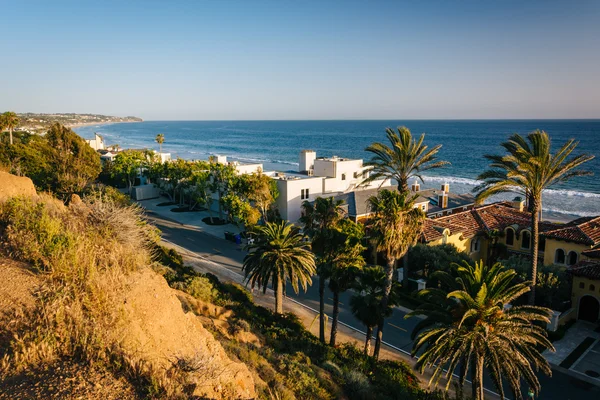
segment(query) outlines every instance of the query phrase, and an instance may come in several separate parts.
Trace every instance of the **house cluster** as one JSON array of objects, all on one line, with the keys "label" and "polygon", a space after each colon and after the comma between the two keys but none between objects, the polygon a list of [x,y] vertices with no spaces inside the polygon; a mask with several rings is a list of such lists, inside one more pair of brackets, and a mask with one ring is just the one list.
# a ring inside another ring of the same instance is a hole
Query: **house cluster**
[{"label": "house cluster", "polygon": [[[488,260],[498,242],[503,244],[509,254],[529,256],[532,244],[531,227],[531,214],[525,210],[525,202],[517,198],[515,201],[497,203],[472,208],[467,211],[455,213],[451,215],[427,219],[420,241],[431,245],[452,244],[460,250],[465,251],[475,260]],[[564,265],[573,278],[571,304],[574,309],[573,318],[595,322],[600,319],[600,217],[583,217],[564,224],[546,221],[540,222],[540,237],[538,249],[540,265]]]}]

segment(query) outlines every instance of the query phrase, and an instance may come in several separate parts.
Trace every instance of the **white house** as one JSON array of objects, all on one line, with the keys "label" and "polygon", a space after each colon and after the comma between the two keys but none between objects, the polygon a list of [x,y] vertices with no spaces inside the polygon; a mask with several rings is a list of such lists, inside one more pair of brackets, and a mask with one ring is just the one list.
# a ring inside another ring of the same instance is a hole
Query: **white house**
[{"label": "white house", "polygon": [[96,151],[105,149],[105,145],[104,140],[102,136],[96,133],[94,133],[94,139],[85,139],[86,142]]},{"label": "white house", "polygon": [[301,205],[305,200],[312,201],[319,197],[329,197],[355,191],[367,190],[391,185],[390,180],[377,180],[365,185],[361,184],[368,175],[370,167],[364,167],[362,159],[351,159],[334,156],[317,158],[315,152],[311,150],[304,150],[300,152],[299,168],[300,172],[264,172],[276,180],[280,195],[276,202],[282,218],[294,223],[298,222],[302,209]]}]

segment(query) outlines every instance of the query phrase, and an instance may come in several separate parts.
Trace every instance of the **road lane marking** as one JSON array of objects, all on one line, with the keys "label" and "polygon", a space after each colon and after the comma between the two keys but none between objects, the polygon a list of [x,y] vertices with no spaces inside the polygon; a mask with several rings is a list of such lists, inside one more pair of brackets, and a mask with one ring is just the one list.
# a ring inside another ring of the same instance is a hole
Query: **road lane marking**
[{"label": "road lane marking", "polygon": [[407,330],[398,326],[395,325],[391,323],[389,323],[387,324],[395,328],[396,328],[405,332],[407,332]]},{"label": "road lane marking", "polygon": [[[338,304],[342,306],[345,304],[341,302],[337,302],[340,303]],[[333,302],[335,300],[332,298],[327,298]]]}]

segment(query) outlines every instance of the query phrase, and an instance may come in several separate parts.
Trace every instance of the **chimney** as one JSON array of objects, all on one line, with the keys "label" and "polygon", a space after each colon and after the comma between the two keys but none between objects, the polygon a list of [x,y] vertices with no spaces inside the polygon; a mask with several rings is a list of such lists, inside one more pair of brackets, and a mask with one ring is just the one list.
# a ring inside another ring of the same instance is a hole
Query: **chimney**
[{"label": "chimney", "polygon": [[414,183],[411,185],[411,189],[413,192],[417,192],[420,191],[420,185],[418,181],[418,180],[415,179]]},{"label": "chimney", "polygon": [[444,193],[448,194],[449,192],[449,183],[445,182],[445,183],[441,185],[441,189]]},{"label": "chimney", "polygon": [[303,150],[300,152],[299,163],[299,172],[307,174],[314,169],[314,162],[316,158],[316,152],[312,150]]},{"label": "chimney", "polygon": [[525,208],[525,201],[520,197],[515,197],[511,203],[512,208],[516,209],[521,212],[523,212]]},{"label": "chimney", "polygon": [[446,209],[448,206],[448,196],[447,192],[444,191],[438,195],[438,206],[442,209]]}]

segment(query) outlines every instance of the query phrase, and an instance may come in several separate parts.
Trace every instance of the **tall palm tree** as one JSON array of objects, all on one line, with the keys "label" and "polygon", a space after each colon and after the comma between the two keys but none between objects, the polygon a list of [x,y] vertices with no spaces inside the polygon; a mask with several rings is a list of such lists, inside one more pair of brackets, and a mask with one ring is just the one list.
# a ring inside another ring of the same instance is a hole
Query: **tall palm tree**
[{"label": "tall palm tree", "polygon": [[[514,284],[516,272],[497,263],[490,267],[479,261],[473,266],[464,261],[463,265],[453,264],[453,275],[441,280],[450,283],[441,296],[429,297],[429,301],[405,317],[423,315],[427,318],[416,326],[413,335],[417,337],[412,350],[413,356],[422,351],[415,367],[422,373],[428,366],[434,370],[429,383],[435,385],[444,374],[448,380],[446,391],[450,385],[452,374],[459,367],[459,383],[463,385],[470,369],[472,378],[472,396],[478,400],[484,400],[483,383],[483,371],[487,370],[502,399],[506,398],[502,379],[507,381],[516,399],[521,399],[521,382],[523,378],[537,395],[541,388],[533,369],[552,375],[550,366],[540,352],[544,349],[554,349],[542,325],[550,321],[551,310],[542,307],[528,306],[519,306],[506,309],[506,305],[530,290],[527,282]],[[437,290],[421,291],[427,297]]]},{"label": "tall palm tree", "polygon": [[162,145],[164,142],[164,138],[165,140],[164,134],[160,133],[156,135],[155,140],[159,145],[159,152],[162,153]]},{"label": "tall palm tree", "polygon": [[268,222],[263,226],[255,227],[257,235],[255,242],[249,246],[249,252],[244,259],[243,268],[246,280],[251,283],[252,289],[257,285],[262,287],[264,293],[269,283],[272,283],[275,293],[275,305],[276,313],[283,314],[283,295],[285,282],[289,279],[295,292],[299,292],[299,283],[305,291],[312,282],[311,277],[316,272],[314,256],[299,230],[291,224],[282,221],[280,222]]},{"label": "tall palm tree", "polygon": [[436,161],[436,156],[442,145],[437,145],[430,149],[423,143],[425,134],[421,134],[419,139],[414,138],[408,128],[403,126],[397,128],[397,133],[391,128],[386,128],[386,134],[389,141],[390,145],[378,142],[373,143],[365,149],[368,152],[373,153],[373,157],[364,165],[372,167],[370,174],[362,183],[368,183],[381,178],[390,179],[395,179],[398,183],[398,191],[409,191],[408,181],[412,176],[416,177],[423,181],[421,173],[429,170],[443,167],[450,164],[448,161]]},{"label": "tall palm tree", "polygon": [[529,294],[529,301],[532,306],[535,301],[535,289],[537,277],[537,271],[539,236],[539,223],[542,205],[542,192],[554,184],[566,181],[573,177],[591,175],[590,171],[576,170],[580,165],[594,158],[594,155],[583,154],[568,158],[577,146],[578,142],[572,139],[567,141],[555,154],[551,153],[551,139],[545,131],[536,130],[525,138],[517,134],[510,136],[509,140],[500,145],[506,150],[506,155],[484,155],[490,162],[490,169],[482,173],[477,178],[483,182],[472,190],[477,193],[476,200],[479,204],[495,194],[509,192],[520,193],[528,200],[531,213],[531,234],[533,242],[531,246],[531,290]]},{"label": "tall palm tree", "polygon": [[364,268],[359,274],[353,287],[357,293],[350,298],[350,307],[354,316],[366,326],[366,336],[364,348],[364,354],[369,355],[370,351],[372,334],[380,319],[388,317],[392,314],[393,306],[397,305],[397,293],[399,288],[396,283],[392,286],[386,310],[381,308],[381,301],[383,296],[385,283],[385,272],[383,268],[379,266]]},{"label": "tall palm tree", "polygon": [[[384,253],[386,260],[386,280],[381,305],[382,309],[386,309],[389,299],[396,261],[404,256],[410,247],[415,244],[422,230],[425,214],[419,209],[413,206],[418,195],[412,195],[408,192],[389,191],[384,189],[379,192],[377,196],[372,196],[369,200],[370,210],[374,213],[369,224],[371,230],[375,237],[376,251]],[[384,321],[382,317],[378,324],[376,343],[373,357],[378,358],[383,332]]]},{"label": "tall palm tree", "polygon": [[19,119],[18,115],[14,112],[8,111],[3,114],[3,124],[5,128],[9,130],[10,139],[10,143],[12,146],[13,142],[13,131],[18,125],[20,120]]},{"label": "tall palm tree", "polygon": [[325,344],[325,301],[324,297],[326,280],[327,280],[330,268],[330,261],[327,257],[328,253],[326,250],[331,230],[335,225],[343,216],[342,200],[337,200],[333,197],[324,198],[319,197],[312,203],[305,201],[302,205],[302,216],[300,220],[304,227],[304,232],[311,238],[312,244],[312,250],[316,256],[317,272],[319,279],[319,337],[321,342]]},{"label": "tall palm tree", "polygon": [[357,277],[365,263],[362,254],[365,248],[362,244],[362,240],[364,236],[364,230],[363,226],[348,219],[341,219],[336,225],[328,241],[328,250],[331,268],[329,275],[329,287],[332,292],[333,302],[333,307],[330,340],[330,345],[335,347],[336,343],[340,301],[339,295],[353,286]]}]

